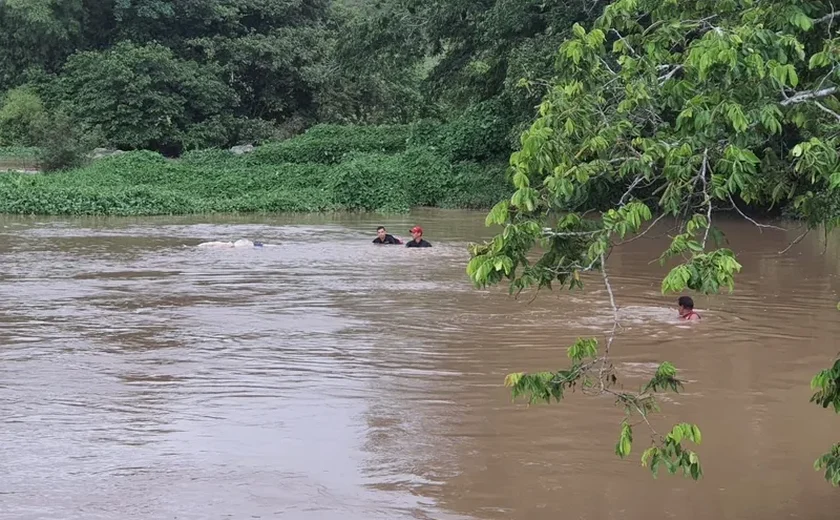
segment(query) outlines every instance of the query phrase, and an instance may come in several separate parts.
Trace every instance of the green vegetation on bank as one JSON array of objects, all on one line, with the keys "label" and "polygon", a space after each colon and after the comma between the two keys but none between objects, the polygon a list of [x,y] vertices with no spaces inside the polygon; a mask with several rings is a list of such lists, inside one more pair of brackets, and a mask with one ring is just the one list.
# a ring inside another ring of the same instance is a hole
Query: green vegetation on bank
[{"label": "green vegetation on bank", "polygon": [[412,140],[410,127],[357,127],[319,126],[299,137],[257,148],[253,153],[237,156],[226,150],[190,151],[177,160],[167,159],[155,152],[139,151],[97,160],[82,168],[43,175],[0,175],[0,212],[19,214],[86,215],[149,215],[224,212],[307,212],[341,210],[400,212],[418,206],[487,208],[509,192],[504,163],[452,162],[448,157],[416,137]]}]

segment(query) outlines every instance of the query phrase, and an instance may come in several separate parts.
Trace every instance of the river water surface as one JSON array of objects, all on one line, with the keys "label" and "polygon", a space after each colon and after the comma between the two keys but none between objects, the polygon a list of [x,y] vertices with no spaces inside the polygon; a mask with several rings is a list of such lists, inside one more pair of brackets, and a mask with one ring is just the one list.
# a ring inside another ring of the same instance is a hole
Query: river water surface
[{"label": "river water surface", "polygon": [[[674,297],[662,297],[658,287],[664,271],[655,260],[667,239],[641,239],[616,252],[610,261],[624,331],[612,346],[623,383],[638,386],[662,359],[675,363],[688,383],[685,393],[665,401],[656,428],[686,420],[701,425],[705,478],[698,483],[665,474],[655,481],[638,462],[647,435],[640,429],[632,458],[622,462],[612,453],[623,414],[610,400],[572,395],[562,404],[530,407],[512,403],[502,383],[506,372],[562,368],[566,348],[577,336],[601,334],[612,326],[607,296],[595,279],[584,293],[544,294],[514,302],[502,289],[475,291],[466,279],[467,243],[489,237],[482,213],[433,211],[386,219],[370,216],[229,217],[53,220],[0,217],[0,518],[6,519],[410,519],[617,519],[674,518],[698,520],[837,519],[840,497],[811,465],[839,436],[840,417],[809,403],[809,378],[838,352],[838,243],[810,236],[784,255],[777,254],[798,232],[760,231],[743,221],[722,224],[745,270],[733,294],[695,300],[704,320],[690,326],[675,322]],[[369,243],[379,222],[404,239],[411,224],[423,225],[434,248],[376,247]],[[202,241],[255,239],[280,247],[242,250],[209,250],[193,247]]]}]

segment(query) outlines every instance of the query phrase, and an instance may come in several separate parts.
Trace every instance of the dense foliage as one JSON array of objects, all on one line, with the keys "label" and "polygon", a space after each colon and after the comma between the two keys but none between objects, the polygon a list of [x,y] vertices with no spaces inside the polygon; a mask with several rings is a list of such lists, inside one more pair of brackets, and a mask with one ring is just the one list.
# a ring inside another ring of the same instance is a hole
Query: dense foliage
[{"label": "dense foliage", "polygon": [[[788,204],[811,228],[836,226],[840,217],[826,201],[836,199],[834,190],[840,183],[840,159],[838,155],[840,56],[836,33],[840,16],[827,1],[777,1],[729,0],[690,2],[650,0],[615,0],[588,29],[577,23],[557,54],[557,70],[540,105],[538,118],[521,136],[521,149],[510,156],[515,192],[489,212],[486,223],[503,227],[491,242],[473,247],[468,273],[479,287],[509,280],[512,292],[535,288],[582,288],[586,273],[597,271],[610,297],[614,326],[601,350],[596,339],[582,340],[570,348],[571,367],[555,372],[510,375],[507,381],[515,393],[544,401],[562,398],[564,388],[579,385],[593,393],[613,395],[627,413],[616,451],[622,457],[630,453],[635,418],[652,430],[652,442],[641,461],[655,472],[659,463],[697,479],[702,474],[697,455],[681,447],[683,440],[700,441],[696,426],[679,425],[666,435],[659,435],[648,420],[657,391],[679,389],[675,368],[664,362],[648,385],[635,394],[616,390],[617,376],[609,351],[619,329],[618,306],[608,277],[609,254],[632,236],[646,233],[654,213],[677,220],[678,231],[661,260],[672,267],[662,281],[663,294],[690,290],[706,294],[732,288],[741,266],[712,222],[715,210],[724,209],[744,213],[743,204]],[[623,187],[606,211],[596,212],[591,188],[601,181]],[[815,378],[823,404],[836,400],[834,371]],[[817,462],[831,482],[838,482],[838,447]]]},{"label": "dense foliage", "polygon": [[[831,407],[835,413],[840,414],[840,358],[838,358],[831,368],[822,370],[811,380],[811,388],[815,391],[810,401],[824,408]],[[835,443],[829,451],[820,456],[814,464],[815,470],[823,470],[825,479],[834,486],[840,485],[840,443]]]},{"label": "dense foliage", "polygon": [[[487,151],[505,156],[512,150],[511,134],[529,120],[544,88],[538,80],[550,74],[554,52],[575,21],[590,20],[606,3],[599,0],[483,0],[475,3],[458,0],[313,0],[66,0],[0,1],[0,94],[22,87],[29,97],[25,103],[11,99],[18,108],[17,122],[8,126],[0,119],[0,145],[21,145],[31,139],[22,123],[43,111],[63,111],[83,133],[91,133],[101,146],[153,150],[176,156],[185,150],[289,137],[316,123],[361,124],[405,124],[425,118],[448,122],[471,110],[462,126],[469,134],[477,116],[485,129],[490,112],[496,120],[485,134]],[[522,77],[535,79],[523,88]]]},{"label": "dense foliage", "polygon": [[[408,129],[403,129],[402,140],[392,138],[400,133],[393,127],[369,128],[355,137],[347,127],[315,127],[306,134],[240,157],[223,150],[190,151],[174,161],[151,151],[138,151],[98,160],[83,168],[49,175],[0,175],[0,212],[22,214],[83,215],[145,215],[226,212],[285,212],[351,210],[400,212],[415,206],[475,208],[486,207],[509,191],[503,164],[452,162],[428,146],[407,144]],[[11,150],[22,154],[25,150]]]}]

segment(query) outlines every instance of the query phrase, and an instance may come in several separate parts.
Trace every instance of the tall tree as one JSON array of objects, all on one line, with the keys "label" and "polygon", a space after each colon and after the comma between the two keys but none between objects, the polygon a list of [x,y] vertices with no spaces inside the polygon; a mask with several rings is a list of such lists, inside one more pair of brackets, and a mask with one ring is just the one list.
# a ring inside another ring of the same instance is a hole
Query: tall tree
[{"label": "tall tree", "polygon": [[0,3],[0,92],[21,84],[26,70],[31,67],[41,68],[51,71],[58,70],[66,59],[80,43],[81,32],[81,22],[83,13],[81,0],[6,0]]},{"label": "tall tree", "polygon": [[111,145],[127,149],[147,148],[175,154],[180,153],[192,128],[229,112],[236,101],[235,95],[222,81],[218,68],[178,59],[169,48],[154,44],[140,46],[125,42],[105,51],[90,51],[73,55],[68,61],[60,81],[62,108],[87,130],[101,133]]}]

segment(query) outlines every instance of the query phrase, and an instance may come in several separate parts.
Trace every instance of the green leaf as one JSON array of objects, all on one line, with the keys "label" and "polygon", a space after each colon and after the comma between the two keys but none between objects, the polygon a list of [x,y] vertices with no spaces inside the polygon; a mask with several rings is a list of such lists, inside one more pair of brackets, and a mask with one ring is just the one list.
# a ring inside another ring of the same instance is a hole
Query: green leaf
[{"label": "green leaf", "polygon": [[627,421],[623,421],[619,437],[619,440],[616,445],[615,452],[622,459],[627,457],[631,453],[633,436],[632,435],[632,426]]},{"label": "green leaf", "polygon": [[792,65],[787,65],[788,78],[789,82],[792,87],[796,87],[799,82],[798,76],[795,69]]},{"label": "green leaf", "polygon": [[506,375],[504,383],[505,387],[512,387],[517,385],[522,379],[525,374],[523,371],[518,373],[513,373]]},{"label": "green leaf", "polygon": [[831,63],[828,54],[825,52],[818,52],[813,54],[809,60],[809,68],[812,69],[823,67],[828,65]]},{"label": "green leaf", "polygon": [[494,206],[488,214],[485,220],[485,224],[488,228],[493,225],[503,225],[508,219],[510,207],[508,200],[502,200]]},{"label": "green leaf", "polygon": [[567,349],[567,354],[570,359],[576,362],[579,362],[587,358],[594,358],[597,353],[598,340],[594,338],[578,338],[576,342]]},{"label": "green leaf", "polygon": [[525,173],[521,171],[517,171],[513,177],[513,184],[517,189],[521,189],[530,186],[530,181],[528,177]]}]

